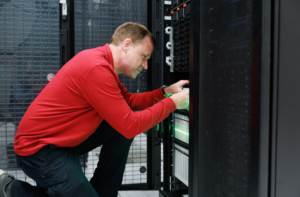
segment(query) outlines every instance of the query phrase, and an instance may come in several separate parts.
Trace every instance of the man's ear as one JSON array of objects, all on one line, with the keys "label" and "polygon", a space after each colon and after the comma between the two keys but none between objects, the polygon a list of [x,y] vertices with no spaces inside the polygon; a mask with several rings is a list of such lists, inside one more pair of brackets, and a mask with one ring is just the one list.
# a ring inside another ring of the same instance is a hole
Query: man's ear
[{"label": "man's ear", "polygon": [[125,52],[126,52],[131,48],[133,43],[131,39],[129,38],[125,39],[125,41],[123,43],[123,47],[122,47]]}]

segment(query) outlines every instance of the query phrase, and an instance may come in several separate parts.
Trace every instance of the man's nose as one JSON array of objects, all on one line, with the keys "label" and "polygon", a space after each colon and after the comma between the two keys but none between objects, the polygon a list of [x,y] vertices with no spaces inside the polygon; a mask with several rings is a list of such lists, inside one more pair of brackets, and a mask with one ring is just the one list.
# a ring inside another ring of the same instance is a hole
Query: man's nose
[{"label": "man's nose", "polygon": [[147,59],[143,62],[142,67],[143,69],[147,70],[148,66],[148,60]]}]

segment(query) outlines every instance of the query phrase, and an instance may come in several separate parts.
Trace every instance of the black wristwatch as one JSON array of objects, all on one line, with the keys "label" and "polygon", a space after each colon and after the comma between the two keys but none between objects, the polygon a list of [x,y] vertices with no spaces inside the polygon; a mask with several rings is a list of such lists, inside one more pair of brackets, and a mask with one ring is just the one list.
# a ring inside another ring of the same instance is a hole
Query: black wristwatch
[{"label": "black wristwatch", "polygon": [[166,96],[166,94],[164,89],[168,87],[169,86],[163,85],[161,88],[164,95]]}]

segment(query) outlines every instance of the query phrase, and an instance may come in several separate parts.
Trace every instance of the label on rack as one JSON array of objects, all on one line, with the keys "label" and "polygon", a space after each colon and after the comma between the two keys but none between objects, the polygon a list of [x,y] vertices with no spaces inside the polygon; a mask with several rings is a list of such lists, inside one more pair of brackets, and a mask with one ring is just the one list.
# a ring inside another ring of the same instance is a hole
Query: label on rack
[{"label": "label on rack", "polygon": [[172,3],[172,1],[164,1],[164,4],[167,5],[171,5]]},{"label": "label on rack", "polygon": [[172,19],[171,16],[164,16],[164,20],[171,20]]}]

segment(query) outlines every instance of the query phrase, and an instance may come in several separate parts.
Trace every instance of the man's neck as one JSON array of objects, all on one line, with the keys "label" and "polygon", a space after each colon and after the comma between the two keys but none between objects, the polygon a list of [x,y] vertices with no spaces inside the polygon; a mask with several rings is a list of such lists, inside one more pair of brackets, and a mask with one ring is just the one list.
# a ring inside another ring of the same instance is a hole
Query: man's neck
[{"label": "man's neck", "polygon": [[120,53],[120,49],[119,47],[112,44],[109,44],[110,49],[112,53],[113,60],[113,64],[114,70],[117,74],[122,74],[119,71],[119,65]]}]

